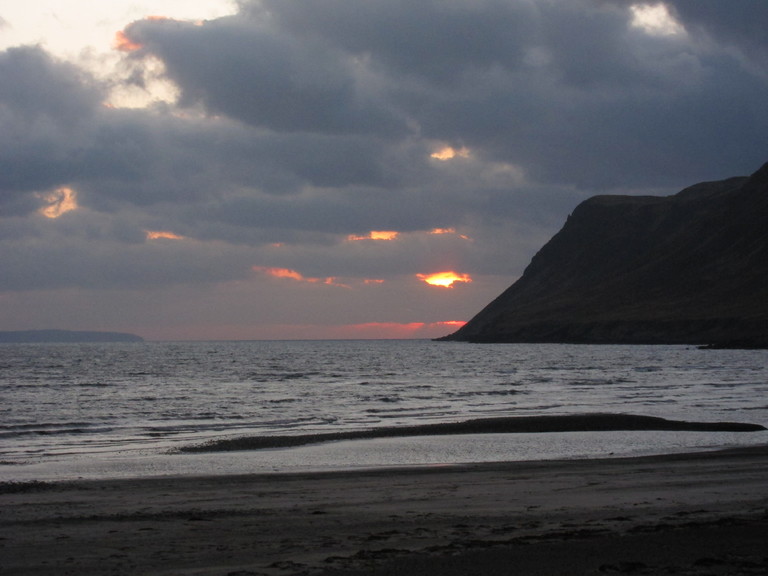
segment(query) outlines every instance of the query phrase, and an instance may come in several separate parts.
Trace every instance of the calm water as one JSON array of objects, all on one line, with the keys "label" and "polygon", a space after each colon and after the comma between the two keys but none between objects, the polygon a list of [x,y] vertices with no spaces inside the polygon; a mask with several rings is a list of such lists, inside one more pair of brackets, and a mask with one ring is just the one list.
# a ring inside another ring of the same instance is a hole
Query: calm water
[{"label": "calm water", "polygon": [[246,342],[25,345],[0,345],[0,480],[30,477],[178,473],[203,468],[215,472],[349,466],[413,464],[547,457],[578,457],[618,453],[647,453],[768,442],[766,434],[632,433],[533,434],[370,441],[247,454],[188,457],[166,455],[170,448],[223,437],[292,434],[474,419],[479,417],[604,412],[632,413],[690,420],[751,422],[768,425],[768,351],[717,351],[678,346],[479,345],[417,341],[262,341]]}]

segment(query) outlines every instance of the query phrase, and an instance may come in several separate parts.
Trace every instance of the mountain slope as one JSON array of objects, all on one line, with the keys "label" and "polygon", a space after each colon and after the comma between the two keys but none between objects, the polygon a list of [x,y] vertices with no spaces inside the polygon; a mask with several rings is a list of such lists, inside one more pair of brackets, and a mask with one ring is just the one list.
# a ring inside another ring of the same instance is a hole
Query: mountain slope
[{"label": "mountain slope", "polygon": [[534,257],[521,278],[455,333],[442,339],[484,342],[677,343],[758,346],[768,345],[768,163],[751,176],[698,184],[669,197],[596,196],[578,205],[561,230]]}]

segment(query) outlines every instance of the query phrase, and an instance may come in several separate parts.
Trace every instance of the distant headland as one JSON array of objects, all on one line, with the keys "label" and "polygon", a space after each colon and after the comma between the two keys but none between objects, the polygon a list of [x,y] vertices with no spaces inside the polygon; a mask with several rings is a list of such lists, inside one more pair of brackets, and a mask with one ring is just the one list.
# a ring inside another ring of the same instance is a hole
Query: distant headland
[{"label": "distant headland", "polygon": [[85,331],[53,330],[27,330],[25,331],[0,331],[0,343],[70,343],[129,342],[144,342],[143,338],[134,334],[115,332]]},{"label": "distant headland", "polygon": [[475,342],[647,344],[690,344],[729,348],[768,348],[768,163],[750,176],[697,184],[669,197],[635,196],[595,196],[578,205],[560,230],[534,257],[521,278],[456,332],[440,339]]}]

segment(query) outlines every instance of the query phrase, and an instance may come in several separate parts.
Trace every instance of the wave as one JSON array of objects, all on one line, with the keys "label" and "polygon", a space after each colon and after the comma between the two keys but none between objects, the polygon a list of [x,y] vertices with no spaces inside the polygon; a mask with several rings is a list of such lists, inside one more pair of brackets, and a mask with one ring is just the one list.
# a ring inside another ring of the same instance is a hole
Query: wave
[{"label": "wave", "polygon": [[86,422],[62,422],[58,423],[36,423],[12,425],[0,425],[0,438],[15,438],[27,436],[59,436],[76,434],[103,433],[112,431],[113,427],[100,426]]}]

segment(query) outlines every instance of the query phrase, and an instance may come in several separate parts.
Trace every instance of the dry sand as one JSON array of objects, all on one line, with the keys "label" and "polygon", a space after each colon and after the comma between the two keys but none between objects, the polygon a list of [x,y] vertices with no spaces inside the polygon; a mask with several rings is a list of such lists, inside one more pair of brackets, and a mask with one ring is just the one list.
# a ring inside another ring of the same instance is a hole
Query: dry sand
[{"label": "dry sand", "polygon": [[0,485],[0,575],[273,575],[306,574],[478,575],[643,574],[710,575],[768,574],[768,446],[719,452],[624,459],[530,462],[310,474],[197,477]]}]

